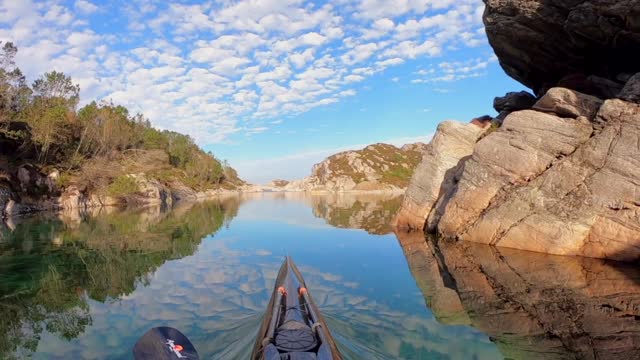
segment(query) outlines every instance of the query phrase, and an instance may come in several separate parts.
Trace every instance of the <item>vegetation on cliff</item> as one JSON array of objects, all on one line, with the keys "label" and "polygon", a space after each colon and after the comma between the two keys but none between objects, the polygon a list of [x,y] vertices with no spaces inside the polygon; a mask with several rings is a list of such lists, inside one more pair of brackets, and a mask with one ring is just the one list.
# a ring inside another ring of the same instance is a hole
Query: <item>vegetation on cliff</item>
[{"label": "vegetation on cliff", "polygon": [[[156,130],[142,114],[132,114],[124,107],[108,102],[92,102],[78,109],[80,88],[65,74],[55,71],[44,74],[30,86],[14,61],[18,49],[8,41],[0,49],[0,159],[0,175],[11,183],[11,173],[24,164],[32,164],[42,171],[59,170],[58,185],[78,184],[85,188],[105,188],[111,184],[115,184],[107,191],[131,190],[122,177],[129,171],[148,173],[164,182],[179,181],[197,190],[234,186],[242,183],[234,169],[198,147],[189,136],[170,131]],[[125,166],[133,160],[134,165],[146,165],[144,169],[134,166]]]},{"label": "vegetation on cliff", "polygon": [[356,184],[360,184],[360,190],[368,190],[366,187],[362,188],[362,184],[366,183],[375,184],[383,184],[403,188],[407,186],[414,170],[421,160],[424,150],[424,144],[411,144],[400,148],[387,144],[380,143],[367,146],[362,150],[342,152],[329,157],[322,162],[315,165],[312,171],[312,176],[316,177],[324,184],[331,182],[339,183],[341,179]]}]

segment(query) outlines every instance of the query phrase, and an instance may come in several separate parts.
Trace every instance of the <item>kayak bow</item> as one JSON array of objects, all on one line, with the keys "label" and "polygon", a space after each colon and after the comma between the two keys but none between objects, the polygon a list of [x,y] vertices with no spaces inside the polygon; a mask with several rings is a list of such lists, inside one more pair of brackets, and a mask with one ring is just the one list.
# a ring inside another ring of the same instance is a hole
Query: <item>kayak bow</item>
[{"label": "kayak bow", "polygon": [[274,289],[255,343],[252,355],[252,360],[341,360],[342,358],[324,320],[311,296],[301,275],[291,258],[287,256],[279,271]]}]

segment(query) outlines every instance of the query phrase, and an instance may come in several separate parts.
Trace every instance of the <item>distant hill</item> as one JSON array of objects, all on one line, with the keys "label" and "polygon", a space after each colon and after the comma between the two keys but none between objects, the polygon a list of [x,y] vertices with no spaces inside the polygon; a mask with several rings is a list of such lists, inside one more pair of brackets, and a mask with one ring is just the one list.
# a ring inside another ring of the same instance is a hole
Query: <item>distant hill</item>
[{"label": "distant hill", "polygon": [[391,191],[405,189],[408,185],[415,168],[421,160],[426,147],[423,143],[408,144],[400,148],[385,143],[376,143],[361,150],[347,151],[338,153],[313,166],[311,176],[291,182],[284,187],[286,190],[311,191]]}]

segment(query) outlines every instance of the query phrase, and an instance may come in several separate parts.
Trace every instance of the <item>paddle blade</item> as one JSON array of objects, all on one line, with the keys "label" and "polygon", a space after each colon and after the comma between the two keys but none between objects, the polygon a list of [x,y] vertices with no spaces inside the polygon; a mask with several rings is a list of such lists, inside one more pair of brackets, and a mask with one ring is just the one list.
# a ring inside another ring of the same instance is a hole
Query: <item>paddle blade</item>
[{"label": "paddle blade", "polygon": [[176,329],[169,327],[157,327],[148,331],[143,337],[138,340],[133,349],[134,360],[175,360],[179,359],[186,360],[199,360],[199,357],[193,345],[186,336]]}]

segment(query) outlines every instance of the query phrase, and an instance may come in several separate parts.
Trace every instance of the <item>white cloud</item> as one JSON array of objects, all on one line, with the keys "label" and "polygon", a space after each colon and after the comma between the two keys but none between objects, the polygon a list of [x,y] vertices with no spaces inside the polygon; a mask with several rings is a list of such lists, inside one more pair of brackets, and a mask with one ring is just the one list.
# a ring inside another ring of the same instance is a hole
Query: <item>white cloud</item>
[{"label": "white cloud", "polygon": [[[0,0],[0,40],[16,42],[19,48],[18,63],[30,80],[53,68],[68,73],[82,86],[82,102],[106,98],[130,107],[133,112],[144,112],[156,126],[189,133],[202,144],[225,141],[234,133],[257,133],[263,124],[285,116],[294,116],[314,108],[333,104],[356,94],[358,85],[366,88],[367,79],[391,67],[410,64],[419,59],[426,73],[416,73],[413,82],[442,82],[482,75],[486,70],[481,62],[459,63],[439,58],[442,68],[431,62],[456,49],[486,44],[481,18],[482,4],[476,0],[364,0],[357,2],[342,0],[319,5],[299,0],[248,0],[209,2],[193,4],[158,2],[151,0],[134,0],[122,7],[98,7],[93,0],[43,3],[30,0]],[[127,20],[127,25],[109,27],[109,33],[98,32],[105,27],[93,27],[97,16]]]},{"label": "white cloud", "polygon": [[94,4],[86,0],[76,0],[74,7],[80,12],[86,14],[90,14],[95,12],[100,8]]},{"label": "white cloud", "polygon": [[424,83],[452,82],[470,78],[480,77],[486,75],[486,70],[491,62],[494,62],[494,56],[491,57],[486,59],[480,58],[471,59],[466,61],[446,62],[440,62],[437,67],[433,67],[427,70],[423,69],[414,73],[421,76],[410,81],[417,84]]},{"label": "white cloud", "polygon": [[388,16],[399,16],[410,12],[418,14],[424,13],[427,9],[429,5],[430,0],[397,0],[393,1],[381,0],[364,0],[359,3],[357,16],[370,19]]}]

